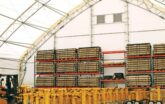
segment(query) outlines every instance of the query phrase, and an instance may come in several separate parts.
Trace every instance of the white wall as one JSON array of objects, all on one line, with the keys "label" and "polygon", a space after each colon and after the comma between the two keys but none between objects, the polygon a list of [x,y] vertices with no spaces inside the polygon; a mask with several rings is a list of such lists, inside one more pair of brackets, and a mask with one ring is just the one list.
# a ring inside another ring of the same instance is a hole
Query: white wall
[{"label": "white wall", "polygon": [[[94,46],[101,46],[103,50],[103,51],[124,50],[126,46],[126,23],[125,25],[126,19],[126,14],[123,14],[123,23],[113,23],[113,16],[112,18],[113,13],[123,13],[126,11],[124,2],[120,0],[102,0],[100,3],[96,4],[93,8],[92,26],[93,30],[92,29],[94,35],[93,36]],[[153,44],[154,43],[164,43],[165,35],[165,31],[155,31],[155,29],[164,29],[165,27],[165,20],[163,20],[155,15],[135,6],[129,5],[129,15],[130,43],[138,43],[149,42]],[[91,25],[90,9],[89,9],[83,13],[73,20],[63,28],[55,35],[57,36],[56,43],[56,48],[58,49],[67,48],[71,48],[86,47],[91,45],[90,39],[91,29],[90,25]],[[34,85],[33,84],[34,65],[30,63],[31,64],[27,64],[27,73],[24,82],[26,84]],[[122,68],[106,68],[104,71],[106,75],[112,75],[116,72],[125,72],[125,69],[121,67]],[[40,49],[40,50],[47,49],[53,49],[54,45],[54,37],[53,37],[46,43]],[[112,59],[123,59],[125,55],[121,54],[117,54],[113,55],[105,55],[105,59],[110,59],[108,60],[112,62],[117,60],[109,60]],[[96,16],[99,15],[106,15],[106,24],[96,24]],[[143,30],[154,30],[152,31],[147,31],[143,32]],[[30,61],[34,62],[33,57]],[[106,84],[106,86],[111,86],[110,84]],[[120,60],[118,61],[122,61],[124,60]],[[124,85],[120,85],[118,86],[122,86]]]}]

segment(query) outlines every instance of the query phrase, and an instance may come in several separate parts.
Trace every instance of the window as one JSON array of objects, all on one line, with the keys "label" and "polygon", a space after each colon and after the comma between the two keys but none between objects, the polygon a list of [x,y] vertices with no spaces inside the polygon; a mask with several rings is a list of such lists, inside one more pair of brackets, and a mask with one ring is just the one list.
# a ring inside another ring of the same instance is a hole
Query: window
[{"label": "window", "polygon": [[100,24],[105,23],[105,16],[104,15],[100,15],[98,16],[97,17],[97,24]]},{"label": "window", "polygon": [[114,22],[122,22],[122,14],[120,13],[116,14],[113,15]]}]

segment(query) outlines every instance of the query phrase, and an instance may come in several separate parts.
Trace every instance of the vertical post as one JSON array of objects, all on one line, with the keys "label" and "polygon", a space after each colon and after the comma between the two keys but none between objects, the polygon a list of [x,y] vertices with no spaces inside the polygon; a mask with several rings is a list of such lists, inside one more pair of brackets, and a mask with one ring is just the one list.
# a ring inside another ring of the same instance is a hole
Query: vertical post
[{"label": "vertical post", "polygon": [[23,95],[23,104],[28,104],[28,95],[29,94],[25,93]]},{"label": "vertical post", "polygon": [[130,38],[129,27],[129,6],[127,1],[125,1],[126,6],[125,4],[126,12],[125,10],[126,16],[126,44],[130,43],[129,36]]},{"label": "vertical post", "polygon": [[90,23],[91,27],[90,25],[91,29],[90,28],[91,31],[90,35],[92,35],[90,37],[91,41],[90,39],[91,43],[91,48],[93,45],[93,9],[91,5],[90,7],[90,14],[91,12],[90,17],[91,21],[90,19]]},{"label": "vertical post", "polygon": [[45,91],[45,104],[50,104],[50,94],[49,90],[45,90],[44,93]]},{"label": "vertical post", "polygon": [[98,100],[97,102],[97,89],[94,89],[93,101],[95,101],[92,103],[97,104]]},{"label": "vertical post", "polygon": [[161,95],[160,86],[158,86],[157,89],[157,100],[160,101],[161,101]]},{"label": "vertical post", "polygon": [[36,81],[35,82],[36,78],[35,79],[36,75],[35,73],[36,73],[35,69],[36,71],[36,59],[34,55],[34,88],[36,85],[35,83]]},{"label": "vertical post", "polygon": [[86,92],[83,88],[82,93],[82,104],[86,104]]}]

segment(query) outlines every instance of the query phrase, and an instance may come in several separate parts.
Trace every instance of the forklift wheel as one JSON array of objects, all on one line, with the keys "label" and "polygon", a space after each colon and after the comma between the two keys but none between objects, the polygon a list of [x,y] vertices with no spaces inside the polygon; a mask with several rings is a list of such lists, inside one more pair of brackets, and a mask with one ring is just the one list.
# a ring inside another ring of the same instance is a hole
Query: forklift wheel
[{"label": "forklift wheel", "polygon": [[157,101],[156,104],[163,104],[162,101]]},{"label": "forklift wheel", "polygon": [[127,102],[125,103],[127,104],[134,104],[130,101],[129,101]]},{"label": "forklift wheel", "polygon": [[151,101],[147,104],[155,104],[153,103],[155,102]]}]

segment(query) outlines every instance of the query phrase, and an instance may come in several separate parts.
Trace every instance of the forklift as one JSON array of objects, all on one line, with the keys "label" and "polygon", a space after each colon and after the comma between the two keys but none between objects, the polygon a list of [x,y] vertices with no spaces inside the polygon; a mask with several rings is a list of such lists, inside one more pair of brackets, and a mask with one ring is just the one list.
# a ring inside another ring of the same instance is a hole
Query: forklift
[{"label": "forklift", "polygon": [[13,75],[0,74],[0,104],[17,104],[15,103],[16,101],[17,92],[18,82],[18,76],[17,74]]}]

